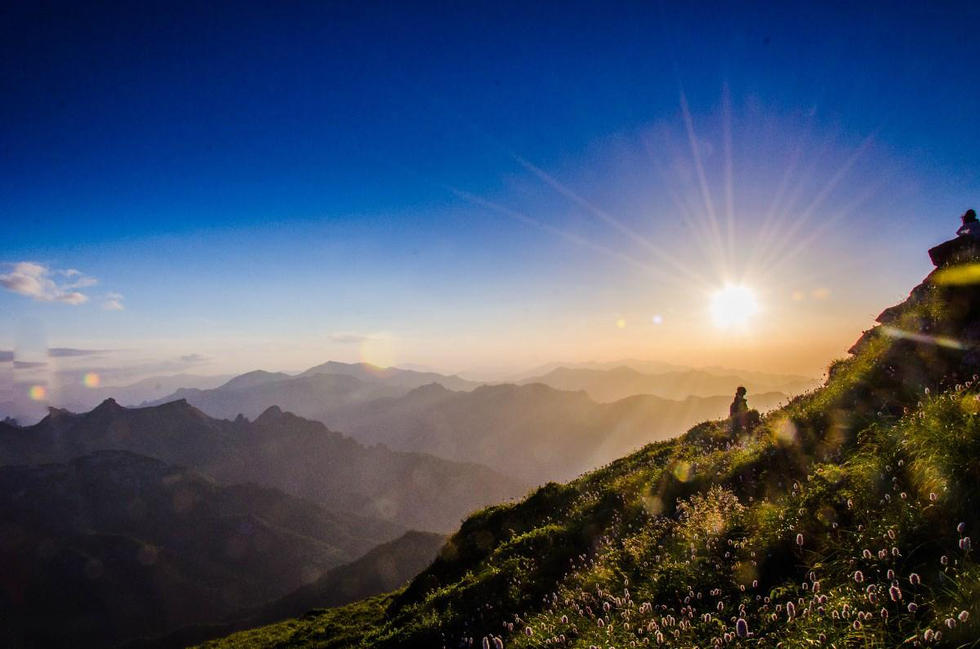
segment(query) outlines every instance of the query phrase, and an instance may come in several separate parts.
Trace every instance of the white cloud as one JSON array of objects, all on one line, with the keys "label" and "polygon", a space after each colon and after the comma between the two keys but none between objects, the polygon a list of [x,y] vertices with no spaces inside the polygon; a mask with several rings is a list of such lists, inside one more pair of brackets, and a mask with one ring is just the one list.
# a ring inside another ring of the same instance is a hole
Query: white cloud
[{"label": "white cloud", "polygon": [[69,291],[71,292],[66,292],[56,295],[54,299],[57,301],[73,305],[78,305],[87,302],[89,298],[85,295],[77,291]]},{"label": "white cloud", "polygon": [[[12,269],[8,273],[0,274],[0,286],[10,291],[39,301],[64,303],[74,305],[82,304],[88,301],[88,296],[76,289],[88,287],[97,283],[96,279],[85,275],[76,269],[60,270],[53,270],[44,265],[35,262],[23,261],[7,265]],[[66,277],[68,282],[59,282],[51,277]]]},{"label": "white cloud", "polygon": [[360,344],[370,340],[373,336],[351,332],[335,332],[328,335],[332,342],[340,344]]},{"label": "white cloud", "polygon": [[107,294],[102,304],[102,308],[105,310],[116,311],[121,311],[125,309],[123,302],[124,296],[118,293],[113,292]]}]

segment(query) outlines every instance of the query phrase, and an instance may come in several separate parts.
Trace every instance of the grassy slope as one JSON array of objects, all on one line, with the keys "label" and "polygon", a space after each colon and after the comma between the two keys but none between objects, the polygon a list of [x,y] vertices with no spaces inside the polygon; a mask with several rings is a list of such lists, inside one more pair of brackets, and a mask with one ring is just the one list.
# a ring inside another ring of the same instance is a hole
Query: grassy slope
[{"label": "grassy slope", "polygon": [[[399,592],[230,636],[208,647],[452,647],[500,642],[509,647],[754,646],[894,647],[901,645],[980,646],[980,569],[967,539],[980,528],[980,387],[974,375],[980,368],[976,354],[952,339],[977,338],[980,298],[975,289],[939,287],[927,282],[883,319],[894,329],[879,327],[864,336],[849,359],[835,363],[827,385],[770,414],[752,434],[732,445],[720,421],[699,425],[677,440],[654,444],[565,485],[548,484],[521,503],[490,507],[468,518],[428,569]],[[895,331],[931,336],[914,340]]]}]

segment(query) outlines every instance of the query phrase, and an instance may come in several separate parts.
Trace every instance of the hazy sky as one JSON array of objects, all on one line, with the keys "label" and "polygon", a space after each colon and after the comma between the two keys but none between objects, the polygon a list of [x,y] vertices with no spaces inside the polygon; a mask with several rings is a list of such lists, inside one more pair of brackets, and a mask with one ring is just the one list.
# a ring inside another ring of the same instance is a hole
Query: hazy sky
[{"label": "hazy sky", "polygon": [[[119,3],[19,3],[0,14],[0,294],[0,346],[22,361],[43,357],[45,346],[125,351],[104,355],[102,366],[129,363],[150,371],[210,373],[307,367],[328,359],[423,365],[454,371],[514,370],[545,362],[641,358],[817,374],[930,270],[926,249],[950,236],[980,191],[979,11],[951,3],[761,3],[757,6],[680,3],[215,3]],[[743,327],[719,328],[709,314],[710,296],[727,283],[751,288],[760,308]]]}]

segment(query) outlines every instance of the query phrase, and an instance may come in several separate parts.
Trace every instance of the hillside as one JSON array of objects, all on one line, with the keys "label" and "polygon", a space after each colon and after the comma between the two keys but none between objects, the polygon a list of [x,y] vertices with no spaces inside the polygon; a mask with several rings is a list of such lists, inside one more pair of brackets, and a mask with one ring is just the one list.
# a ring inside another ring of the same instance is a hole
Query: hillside
[{"label": "hillside", "polygon": [[[365,443],[382,443],[394,449],[424,452],[454,460],[478,462],[533,485],[552,480],[567,480],[648,443],[675,436],[697,422],[727,414],[731,396],[670,400],[648,395],[638,395],[607,404],[596,403],[583,392],[562,391],[540,384],[483,386],[468,392],[455,392],[434,383],[417,389],[400,398],[375,400],[362,407],[338,411],[327,415],[328,424]],[[752,395],[752,406],[766,411],[787,399],[782,393]]]},{"label": "hillside", "polygon": [[61,464],[0,467],[0,609],[4,618],[4,647],[105,645],[138,635],[159,634],[189,624],[218,621],[234,612],[275,600],[402,533],[401,527],[355,515],[328,512],[311,503],[253,485],[221,486],[192,471],[124,451],[103,451]]},{"label": "hillside", "polygon": [[848,359],[833,363],[826,385],[769,414],[758,428],[732,443],[722,421],[698,425],[680,438],[652,445],[565,485],[548,484],[520,503],[492,506],[467,519],[432,564],[401,591],[298,619],[233,635],[209,647],[604,647],[663,646],[808,647],[975,646],[980,633],[980,569],[972,552],[972,537],[980,527],[980,354],[980,289],[960,277],[935,272],[902,303],[879,316],[883,324],[863,335]]},{"label": "hillside", "polygon": [[477,464],[453,462],[424,454],[397,452],[378,446],[367,447],[316,422],[306,420],[273,407],[252,421],[242,418],[231,421],[211,418],[182,400],[154,407],[128,409],[109,399],[90,412],[81,415],[53,409],[46,418],[32,427],[0,427],[0,465],[63,462],[98,450],[124,450],[199,470],[226,484],[251,481],[315,502],[331,510],[356,512],[394,522],[409,528],[441,531],[453,529],[462,517],[479,507],[525,493],[526,486]]}]

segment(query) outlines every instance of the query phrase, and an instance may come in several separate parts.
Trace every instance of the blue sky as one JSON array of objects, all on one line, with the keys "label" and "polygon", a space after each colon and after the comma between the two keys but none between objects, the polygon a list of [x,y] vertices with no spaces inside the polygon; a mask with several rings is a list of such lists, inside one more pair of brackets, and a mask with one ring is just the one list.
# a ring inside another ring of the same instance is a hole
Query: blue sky
[{"label": "blue sky", "polygon": [[[252,369],[297,369],[329,359],[425,364],[447,369],[515,369],[544,361],[639,357],[814,373],[841,354],[881,309],[895,302],[929,270],[925,249],[950,235],[978,192],[978,10],[954,3],[802,3],[677,6],[666,3],[310,3],[190,3],[51,4],[6,8],[0,26],[0,276],[13,277],[22,261],[41,266],[52,286],[0,291],[0,350],[25,348],[24,331],[42,331],[48,345],[125,350],[148,364],[196,355],[186,369],[203,373]],[[750,331],[717,331],[705,317],[707,295],[728,281],[753,286],[763,307]]]}]

